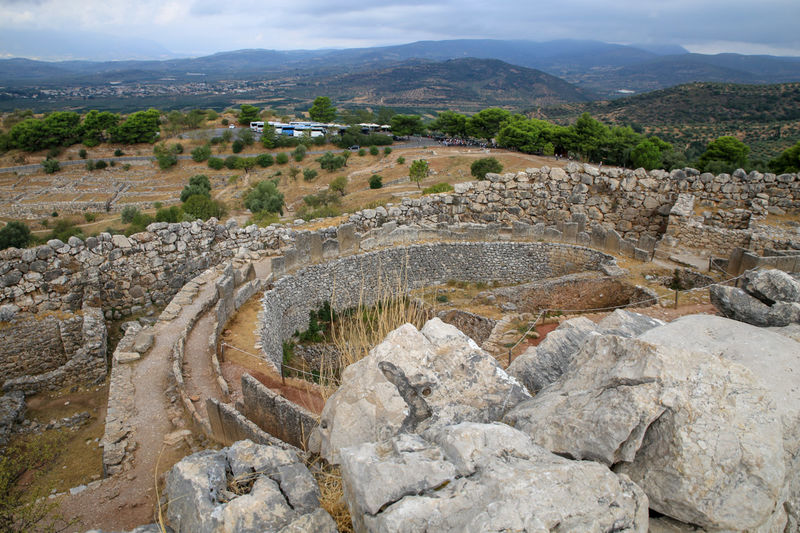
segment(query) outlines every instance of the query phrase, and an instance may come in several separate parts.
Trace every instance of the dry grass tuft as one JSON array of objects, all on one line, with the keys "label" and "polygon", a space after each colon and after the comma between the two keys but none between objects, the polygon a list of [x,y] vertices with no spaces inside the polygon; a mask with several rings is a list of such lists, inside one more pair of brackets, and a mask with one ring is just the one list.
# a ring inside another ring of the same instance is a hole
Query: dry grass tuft
[{"label": "dry grass tuft", "polygon": [[311,470],[318,483],[321,492],[320,503],[321,507],[327,511],[333,518],[337,526],[337,530],[341,533],[353,533],[353,527],[350,512],[344,497],[342,479],[341,473],[338,467],[330,465],[324,465],[317,463]]}]

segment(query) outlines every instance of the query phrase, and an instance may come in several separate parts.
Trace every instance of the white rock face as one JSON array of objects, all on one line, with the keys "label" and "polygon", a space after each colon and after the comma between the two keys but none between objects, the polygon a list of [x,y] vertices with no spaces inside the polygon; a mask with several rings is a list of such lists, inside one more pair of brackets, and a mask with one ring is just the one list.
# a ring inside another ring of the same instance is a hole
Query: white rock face
[{"label": "white rock face", "polygon": [[505,418],[548,449],[578,458],[593,458],[615,466],[615,471],[625,473],[646,491],[652,509],[684,522],[713,529],[752,530],[770,519],[778,507],[785,472],[781,424],[775,403],[757,378],[745,367],[703,352],[694,352],[613,336],[591,337],[576,357],[572,369],[556,383],[540,392],[535,398],[516,407]]},{"label": "white rock face", "polygon": [[[336,533],[336,525],[330,515],[319,507],[319,489],[314,479],[295,453],[275,447],[255,444],[250,441],[240,441],[220,451],[207,450],[184,458],[173,467],[167,475],[166,492],[169,503],[167,515],[170,524],[177,533],[259,533],[265,531],[293,532],[298,531],[317,531],[323,533]],[[233,478],[244,480],[255,478],[249,493],[238,496],[229,490],[229,472]],[[297,529],[307,525],[312,529]]]},{"label": "white rock face", "polygon": [[797,330],[791,327],[766,329],[721,317],[709,315],[688,315],[680,318],[664,326],[650,330],[640,337],[648,342],[681,348],[704,351],[744,365],[760,378],[776,405],[782,423],[786,470],[786,477],[781,499],[785,504],[789,522],[789,530],[800,530],[800,382],[797,377],[800,373],[800,342],[773,330]]},{"label": "white rock face", "polygon": [[343,482],[356,531],[406,532],[417,531],[455,532],[489,532],[512,531],[545,532],[555,531],[572,532],[646,532],[648,525],[647,496],[624,475],[617,475],[598,463],[571,461],[554,455],[534,444],[527,435],[502,424],[462,423],[428,431],[425,439],[415,435],[401,435],[379,444],[366,443],[341,450]]},{"label": "white rock face", "polygon": [[[502,370],[496,361],[456,328],[434,317],[419,331],[410,324],[402,326],[388,335],[384,341],[370,352],[369,356],[345,369],[339,389],[327,402],[321,416],[321,424],[312,434],[309,445],[312,451],[317,451],[330,462],[338,463],[338,449],[360,443],[382,441],[398,433],[402,427],[409,432],[420,432],[431,427],[448,425],[464,421],[488,422],[498,420],[513,406],[530,397],[521,385]],[[402,385],[394,385],[378,365],[386,367],[387,362]]]}]

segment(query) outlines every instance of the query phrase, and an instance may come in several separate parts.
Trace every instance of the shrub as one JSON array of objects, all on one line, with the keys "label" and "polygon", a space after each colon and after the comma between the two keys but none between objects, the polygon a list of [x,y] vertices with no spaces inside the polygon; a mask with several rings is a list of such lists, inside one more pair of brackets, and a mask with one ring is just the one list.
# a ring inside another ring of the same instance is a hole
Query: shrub
[{"label": "shrub", "polygon": [[214,136],[216,137],[212,137],[209,142],[213,145],[217,145],[223,142],[223,138],[220,136]]},{"label": "shrub", "polygon": [[131,164],[125,163],[127,164],[123,164],[122,169],[125,171],[127,171],[131,169]]},{"label": "shrub", "polygon": [[219,219],[225,216],[227,210],[223,203],[213,200],[207,196],[199,195],[193,195],[188,198],[182,207],[183,212],[187,214],[192,220],[196,219],[207,220],[213,217]]},{"label": "shrub", "polygon": [[95,162],[94,167],[96,169],[105,169],[108,165],[106,161],[101,159]]},{"label": "shrub", "polygon": [[283,214],[284,195],[278,191],[276,181],[270,180],[265,180],[256,184],[248,193],[245,198],[244,203],[245,207],[254,213],[262,212]]},{"label": "shrub", "polygon": [[168,208],[161,208],[157,209],[155,221],[159,222],[167,222],[172,223],[181,222],[183,213],[179,206],[172,206]]},{"label": "shrub", "polygon": [[494,157],[488,157],[475,160],[470,167],[472,176],[479,180],[486,180],[486,173],[498,173],[502,172],[503,168],[502,164]]},{"label": "shrub", "polygon": [[52,174],[60,170],[60,165],[58,161],[54,159],[46,159],[40,163],[45,173]]},{"label": "shrub", "polygon": [[282,165],[288,163],[289,159],[287,153],[283,152],[276,154],[275,160],[277,164]]},{"label": "shrub", "polygon": [[339,176],[330,183],[329,188],[331,191],[339,193],[342,196],[346,195],[347,180],[346,176]]},{"label": "shrub", "polygon": [[206,175],[201,174],[190,177],[188,185],[183,188],[180,197],[181,202],[185,202],[190,196],[199,195],[205,196],[209,198],[211,197],[210,193],[211,187],[209,179]]},{"label": "shrub", "polygon": [[269,154],[260,154],[256,159],[258,164],[263,168],[264,168],[274,165],[274,158]]},{"label": "shrub", "polygon": [[388,146],[387,145],[384,149],[384,155],[387,156],[391,154],[392,152],[392,148]]},{"label": "shrub", "polygon": [[405,162],[405,158],[402,156],[401,156],[397,158],[397,163],[400,164],[404,164]]},{"label": "shrub", "polygon": [[211,155],[211,149],[209,145],[204,145],[196,148],[191,152],[191,156],[193,161],[198,162],[202,162],[208,160]]},{"label": "shrub", "polygon": [[31,242],[32,238],[29,227],[25,223],[18,221],[9,221],[4,227],[0,228],[0,250],[5,249],[10,247],[23,248]]},{"label": "shrub", "polygon": [[272,213],[264,211],[260,211],[262,212],[253,213],[251,217],[248,220],[247,225],[254,224],[258,225],[260,227],[266,227],[272,224],[279,223],[281,219],[277,213]]},{"label": "shrub", "polygon": [[369,147],[369,151],[370,155],[376,156],[379,154],[379,150],[377,146],[374,145]]},{"label": "shrub", "polygon": [[378,189],[382,188],[383,185],[381,176],[377,174],[373,174],[370,178],[369,181],[369,185],[370,189]]},{"label": "shrub", "polygon": [[436,301],[441,303],[445,303],[449,301],[449,299],[447,295],[443,294],[440,294],[436,296]]},{"label": "shrub", "polygon": [[361,157],[365,156],[366,154],[366,150],[364,148],[360,148],[358,151],[358,155]]},{"label": "shrub", "polygon": [[232,144],[232,149],[233,153],[240,153],[243,149],[245,145],[243,141],[239,139],[236,139]]},{"label": "shrub", "polygon": [[83,236],[81,229],[75,226],[74,222],[63,219],[57,221],[47,239],[56,239],[66,242],[72,236],[84,237]]},{"label": "shrub", "polygon": [[87,160],[85,165],[87,170],[90,171],[96,170],[95,169],[95,162],[92,160]]},{"label": "shrub", "polygon": [[121,212],[121,218],[122,222],[126,224],[131,223],[136,215],[141,214],[138,208],[132,205],[128,205],[123,208]]},{"label": "shrub", "polygon": [[306,155],[307,150],[305,146],[301,144],[296,147],[292,154],[293,159],[297,162],[301,162]]},{"label": "shrub", "polygon": [[86,158],[88,154],[86,149],[82,148],[81,148],[78,153],[79,157],[82,159],[86,159]]},{"label": "shrub", "polygon": [[317,170],[307,168],[303,170],[303,179],[306,181],[311,181],[315,179],[318,175]]},{"label": "shrub", "polygon": [[97,217],[96,213],[86,212],[84,214],[84,219],[88,222],[90,223],[95,221]]},{"label": "shrub", "polygon": [[323,155],[315,160],[320,164],[321,168],[326,170],[329,172],[333,172],[338,169],[343,167],[346,163],[346,158],[341,155],[335,155],[331,152],[327,152]]},{"label": "shrub", "polygon": [[124,154],[124,152],[120,149],[119,148],[114,151],[114,156],[119,157],[123,156]]},{"label": "shrub", "polygon": [[227,126],[229,124],[229,120],[227,118],[223,118],[221,121],[221,123],[223,126]]},{"label": "shrub", "polygon": [[233,170],[237,168],[237,162],[241,159],[237,156],[232,155],[225,158],[224,163],[225,168],[230,169],[228,170]]},{"label": "shrub", "polygon": [[209,167],[210,168],[216,170],[221,170],[224,166],[224,161],[220,158],[214,157],[210,157],[207,162]]},{"label": "shrub", "polygon": [[423,189],[422,192],[423,195],[440,193],[445,192],[453,191],[454,187],[448,183],[442,182],[429,187]]},{"label": "shrub", "polygon": [[161,170],[166,170],[176,165],[178,161],[176,156],[173,154],[161,154],[157,156],[157,161],[158,165]]}]

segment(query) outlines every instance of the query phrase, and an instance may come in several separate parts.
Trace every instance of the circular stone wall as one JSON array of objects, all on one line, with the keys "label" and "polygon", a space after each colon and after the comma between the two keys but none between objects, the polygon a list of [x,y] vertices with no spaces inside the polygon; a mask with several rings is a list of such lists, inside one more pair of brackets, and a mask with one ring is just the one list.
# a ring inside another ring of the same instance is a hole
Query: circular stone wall
[{"label": "circular stone wall", "polygon": [[371,305],[389,290],[408,290],[453,280],[479,282],[521,283],[578,272],[599,269],[602,264],[615,264],[615,258],[599,251],[579,246],[549,243],[493,242],[462,242],[425,244],[392,248],[343,258],[306,267],[275,282],[273,288],[264,293],[259,323],[261,348],[268,359],[278,368],[282,359],[282,343],[296,331],[302,331],[308,327],[309,312],[328,300],[337,311],[360,305]]}]

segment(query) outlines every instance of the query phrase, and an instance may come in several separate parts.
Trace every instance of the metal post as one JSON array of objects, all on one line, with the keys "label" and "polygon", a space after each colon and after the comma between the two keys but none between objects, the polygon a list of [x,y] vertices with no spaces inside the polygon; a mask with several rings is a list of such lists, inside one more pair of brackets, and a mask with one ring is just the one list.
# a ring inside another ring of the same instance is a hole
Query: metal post
[{"label": "metal post", "polygon": [[509,366],[512,362],[512,349],[509,349],[508,354],[508,364]]},{"label": "metal post", "polygon": [[285,379],[284,367],[282,362],[281,361],[280,370],[282,382],[282,383],[285,387],[286,384]]},{"label": "metal post", "polygon": [[679,292],[676,288],[675,290],[675,299],[674,308],[677,309],[678,307],[678,292]]}]

